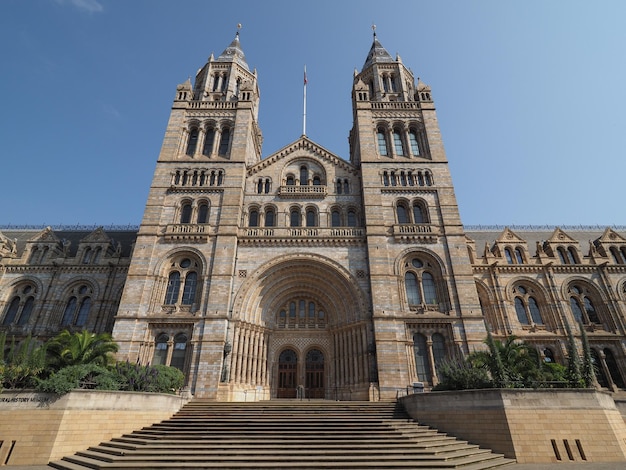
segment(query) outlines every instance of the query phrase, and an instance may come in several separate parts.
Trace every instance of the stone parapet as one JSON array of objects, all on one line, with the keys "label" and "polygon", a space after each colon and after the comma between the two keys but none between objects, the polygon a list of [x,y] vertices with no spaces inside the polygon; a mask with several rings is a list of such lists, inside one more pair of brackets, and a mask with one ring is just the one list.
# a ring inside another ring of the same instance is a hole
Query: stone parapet
[{"label": "stone parapet", "polygon": [[41,465],[107,440],[171,417],[189,399],[178,395],[152,394],[133,392],[89,391],[77,390],[62,396],[51,394],[31,392],[0,392],[0,465]]},{"label": "stone parapet", "polygon": [[626,462],[626,425],[623,418],[610,395],[596,390],[500,390],[491,389],[456,392],[436,392],[410,395],[399,399],[409,414],[421,424],[427,425],[516,459],[520,463],[577,462]]}]

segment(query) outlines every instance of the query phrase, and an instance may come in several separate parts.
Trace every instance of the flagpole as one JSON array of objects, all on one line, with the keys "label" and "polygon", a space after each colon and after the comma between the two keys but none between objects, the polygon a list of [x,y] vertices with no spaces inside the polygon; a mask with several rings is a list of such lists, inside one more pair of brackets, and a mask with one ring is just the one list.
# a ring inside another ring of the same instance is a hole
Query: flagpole
[{"label": "flagpole", "polygon": [[304,80],[303,101],[303,130],[302,135],[306,137],[306,95],[307,83],[306,68],[306,64],[304,67]]}]

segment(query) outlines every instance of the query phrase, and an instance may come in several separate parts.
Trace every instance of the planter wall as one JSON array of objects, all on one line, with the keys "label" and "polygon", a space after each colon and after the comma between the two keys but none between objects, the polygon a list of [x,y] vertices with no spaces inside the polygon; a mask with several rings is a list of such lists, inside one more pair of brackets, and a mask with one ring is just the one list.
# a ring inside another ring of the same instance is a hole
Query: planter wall
[{"label": "planter wall", "polygon": [[119,392],[76,390],[60,397],[53,394],[29,392],[0,392],[0,465],[41,465],[115,437],[168,418],[178,411],[187,400],[175,395],[128,392]]},{"label": "planter wall", "polygon": [[610,394],[593,390],[544,390],[490,389],[455,392],[436,392],[416,394],[401,398],[401,402],[411,416],[419,422],[503,454],[507,457],[516,459],[520,463],[570,462],[626,462],[626,425]]}]

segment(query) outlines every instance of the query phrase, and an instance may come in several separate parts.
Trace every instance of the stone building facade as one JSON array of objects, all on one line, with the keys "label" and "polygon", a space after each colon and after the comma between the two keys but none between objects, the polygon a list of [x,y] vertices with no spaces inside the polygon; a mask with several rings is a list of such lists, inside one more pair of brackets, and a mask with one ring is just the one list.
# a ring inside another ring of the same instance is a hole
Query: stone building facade
[{"label": "stone building facade", "polygon": [[626,369],[626,239],[622,231],[606,230],[468,230],[462,225],[430,89],[375,39],[360,72],[355,72],[352,92],[353,122],[347,159],[332,153],[304,135],[271,155],[261,158],[262,134],[258,123],[259,93],[256,72],[249,70],[238,35],[219,57],[211,56],[194,80],[178,85],[141,225],[137,231],[2,230],[0,244],[0,328],[19,336],[31,333],[44,339],[65,328],[112,332],[120,347],[119,358],[147,364],[164,363],[183,369],[193,394],[220,400],[291,398],[302,392],[311,397],[334,399],[395,398],[397,390],[419,381],[431,386],[437,383],[437,366],[444,358],[463,355],[482,347],[488,326],[499,339],[514,334],[534,344],[548,360],[564,362],[566,355],[565,325],[585,324],[596,358],[600,385],[612,389],[623,388]]}]

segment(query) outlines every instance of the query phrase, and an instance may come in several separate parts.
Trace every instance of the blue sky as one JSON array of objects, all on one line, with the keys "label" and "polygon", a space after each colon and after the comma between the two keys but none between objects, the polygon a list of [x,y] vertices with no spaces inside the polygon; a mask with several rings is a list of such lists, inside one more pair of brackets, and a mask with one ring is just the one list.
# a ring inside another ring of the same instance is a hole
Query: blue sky
[{"label": "blue sky", "polygon": [[241,43],[250,67],[258,69],[261,94],[260,124],[264,137],[264,158],[301,136],[302,68],[308,66],[307,136],[342,158],[349,159],[347,135],[352,125],[350,93],[354,68],[361,69],[372,42],[371,24],[376,23],[378,38],[391,54],[399,53],[406,66],[431,86],[464,224],[626,225],[625,199],[626,99],[626,2],[458,0],[422,1],[250,1],[226,2],[191,0],[1,0],[0,5],[0,154],[0,224],[139,224],[177,84],[194,75],[211,53],[220,54],[233,38],[238,23],[242,23]]}]

